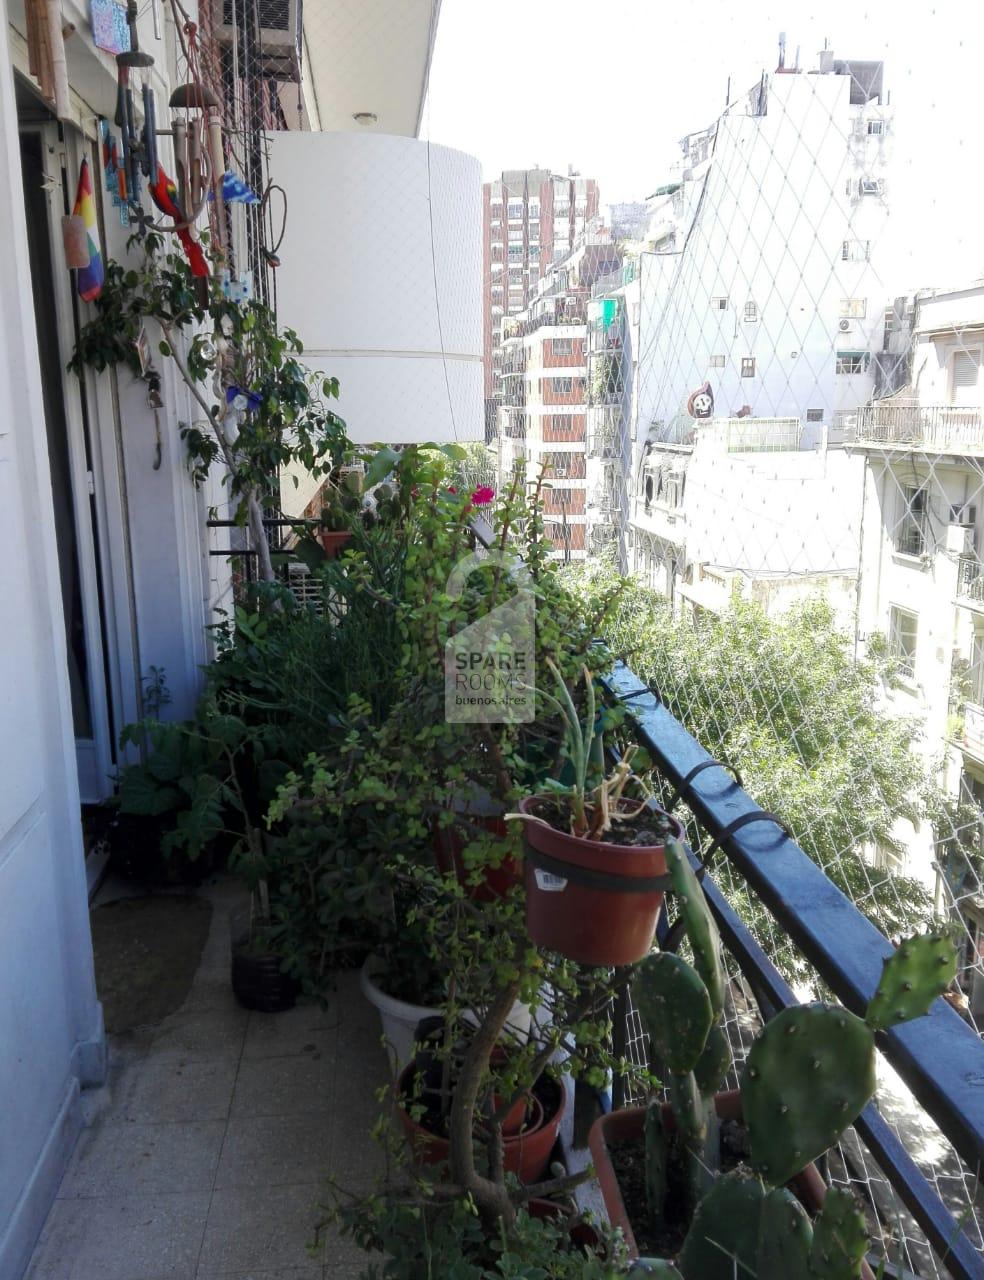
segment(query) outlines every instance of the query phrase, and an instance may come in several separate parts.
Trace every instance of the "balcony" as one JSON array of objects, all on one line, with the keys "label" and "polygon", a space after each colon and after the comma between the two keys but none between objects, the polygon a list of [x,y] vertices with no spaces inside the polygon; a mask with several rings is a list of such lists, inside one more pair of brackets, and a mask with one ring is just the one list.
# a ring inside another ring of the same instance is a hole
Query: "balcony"
[{"label": "balcony", "polygon": [[984,407],[941,405],[933,406],[876,404],[859,408],[856,429],[856,443],[859,448],[874,447],[928,452],[977,455],[984,453]]},{"label": "balcony", "polygon": [[601,459],[611,459],[621,456],[620,437],[622,422],[621,408],[609,406],[593,406],[588,409],[587,422],[587,452],[589,457]]},{"label": "balcony", "polygon": [[984,567],[976,556],[961,556],[958,562],[958,573],[957,594],[958,600],[972,608],[984,610]]}]

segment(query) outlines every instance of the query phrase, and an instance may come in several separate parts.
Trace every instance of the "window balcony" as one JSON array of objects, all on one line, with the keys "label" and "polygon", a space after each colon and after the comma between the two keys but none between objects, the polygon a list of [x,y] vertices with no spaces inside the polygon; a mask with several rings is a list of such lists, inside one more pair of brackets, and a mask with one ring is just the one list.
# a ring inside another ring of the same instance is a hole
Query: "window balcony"
[{"label": "window balcony", "polygon": [[857,418],[856,441],[859,448],[873,447],[909,450],[915,449],[929,453],[984,454],[984,407],[945,405],[932,406],[876,404],[859,408]]},{"label": "window balcony", "polygon": [[976,556],[961,556],[958,563],[958,573],[957,596],[959,603],[984,611],[984,567]]}]

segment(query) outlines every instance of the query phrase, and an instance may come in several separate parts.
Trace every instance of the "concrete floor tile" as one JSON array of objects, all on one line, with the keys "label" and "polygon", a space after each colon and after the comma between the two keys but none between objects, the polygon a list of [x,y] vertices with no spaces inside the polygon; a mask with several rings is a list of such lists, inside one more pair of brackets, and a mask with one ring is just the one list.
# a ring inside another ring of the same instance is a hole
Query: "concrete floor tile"
[{"label": "concrete floor tile", "polygon": [[324,1179],[330,1164],[333,1114],[319,1114],[234,1118],[229,1121],[215,1182],[216,1188],[263,1188],[289,1184],[318,1183]]},{"label": "concrete floor tile", "polygon": [[231,1113],[234,1117],[256,1117],[324,1112],[332,1109],[336,1063],[334,1054],[303,1054],[297,1056],[278,1058],[245,1059],[240,1063]]},{"label": "concrete floor tile", "polygon": [[318,1223],[323,1213],[319,1206],[319,1189],[316,1185],[219,1190],[214,1193],[207,1221],[199,1268],[200,1276],[259,1272],[310,1267],[323,1261],[323,1246],[313,1255],[307,1247],[314,1243]]},{"label": "concrete floor tile", "polygon": [[337,1041],[338,1012],[330,1006],[326,1011],[315,1004],[303,1004],[285,1012],[270,1014],[255,1012],[251,1013],[243,1055],[244,1059],[255,1059],[296,1055],[334,1054]]},{"label": "concrete floor tile", "polygon": [[220,1121],[180,1124],[100,1125],[83,1133],[59,1191],[59,1198],[72,1199],[105,1196],[145,1196],[180,1192],[207,1191],[211,1188],[225,1132],[225,1123]]},{"label": "concrete floor tile", "polygon": [[163,1021],[153,1037],[148,1052],[148,1058],[179,1058],[188,1062],[207,1061],[224,1058],[238,1059],[241,1054],[250,1016],[247,1011],[234,1006],[222,1009],[175,1013]]},{"label": "concrete floor tile", "polygon": [[168,1123],[202,1121],[225,1121],[229,1116],[239,1063],[233,1058],[191,1062],[165,1056],[142,1063],[120,1083],[116,1104],[105,1120],[111,1124]]},{"label": "concrete floor tile", "polygon": [[209,1194],[205,1192],[56,1201],[48,1218],[28,1274],[28,1280],[194,1280],[208,1212]]},{"label": "concrete floor tile", "polygon": [[238,1269],[234,1271],[198,1271],[197,1280],[323,1280],[324,1268],[316,1263],[308,1267],[267,1270],[259,1270],[252,1268],[245,1270]]}]

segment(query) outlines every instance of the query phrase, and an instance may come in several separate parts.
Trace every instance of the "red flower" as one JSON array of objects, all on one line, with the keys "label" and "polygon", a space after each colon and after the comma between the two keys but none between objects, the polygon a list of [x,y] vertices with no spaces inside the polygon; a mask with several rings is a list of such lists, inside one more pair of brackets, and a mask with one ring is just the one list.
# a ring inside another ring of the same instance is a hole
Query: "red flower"
[{"label": "red flower", "polygon": [[483,506],[488,505],[495,499],[495,491],[491,488],[487,486],[481,486],[474,491],[471,497],[472,504],[476,506]]},{"label": "red flower", "polygon": [[456,487],[452,486],[448,486],[447,492],[452,495],[456,495],[457,491]]}]

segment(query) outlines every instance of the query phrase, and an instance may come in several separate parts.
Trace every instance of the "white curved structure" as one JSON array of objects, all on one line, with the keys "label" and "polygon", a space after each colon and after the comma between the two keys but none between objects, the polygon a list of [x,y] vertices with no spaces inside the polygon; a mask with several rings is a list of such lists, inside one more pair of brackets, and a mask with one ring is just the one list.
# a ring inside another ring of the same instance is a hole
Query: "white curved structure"
[{"label": "white curved structure", "polygon": [[[271,134],[271,175],[291,193],[277,281],[279,318],[302,336],[307,364],[339,379],[342,392],[337,406],[352,439],[362,443],[483,439],[481,256],[481,173],[477,158],[412,138],[365,133],[285,133]],[[284,483],[284,510],[297,515],[313,497],[318,483],[303,474]]]}]

